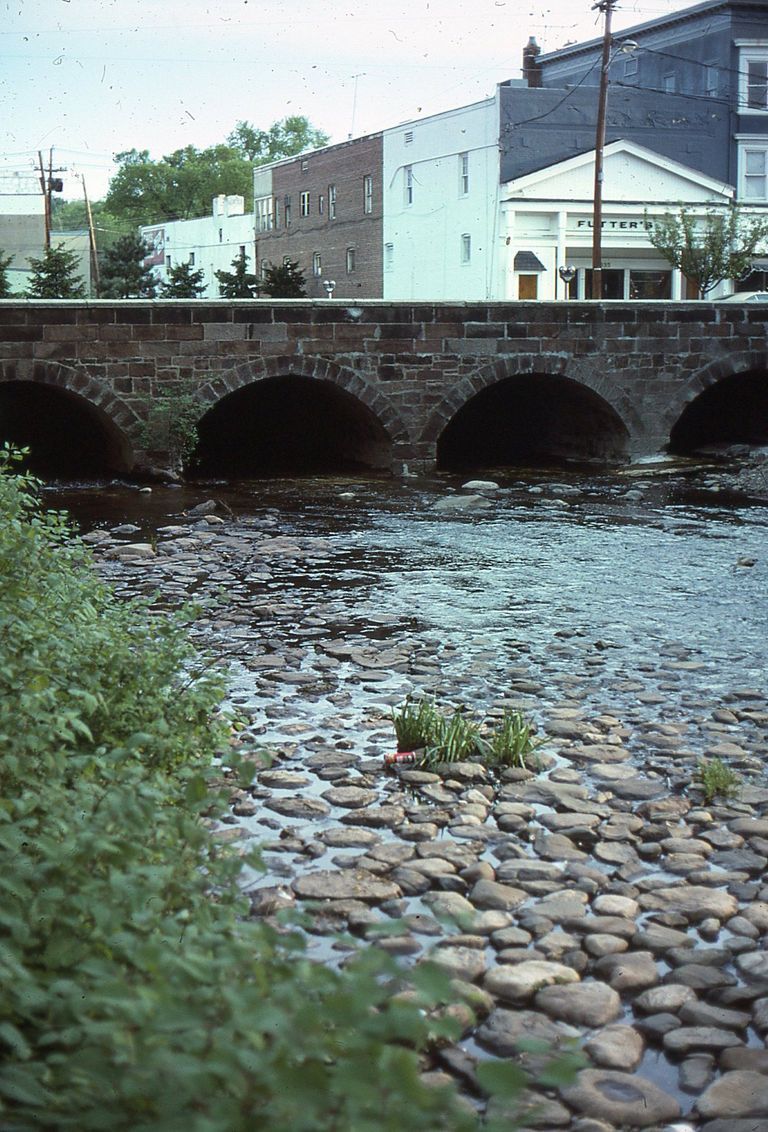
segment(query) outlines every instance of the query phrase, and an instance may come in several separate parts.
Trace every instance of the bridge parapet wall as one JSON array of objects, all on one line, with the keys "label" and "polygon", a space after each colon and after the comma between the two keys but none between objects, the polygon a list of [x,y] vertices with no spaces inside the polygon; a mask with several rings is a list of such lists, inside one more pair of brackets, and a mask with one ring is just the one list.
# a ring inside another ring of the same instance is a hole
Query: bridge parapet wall
[{"label": "bridge parapet wall", "polygon": [[252,381],[294,373],[337,384],[365,402],[381,420],[402,458],[431,462],[441,426],[476,393],[501,380],[521,374],[554,375],[588,388],[614,410],[627,429],[632,454],[649,454],[662,448],[679,413],[706,385],[738,371],[767,366],[768,307],[700,302],[444,303],[394,304],[370,300],[353,305],[334,300],[234,301],[12,301],[0,301],[0,380],[55,384],[96,404],[128,435],[137,434],[153,397],[184,383],[198,389],[208,403]]}]

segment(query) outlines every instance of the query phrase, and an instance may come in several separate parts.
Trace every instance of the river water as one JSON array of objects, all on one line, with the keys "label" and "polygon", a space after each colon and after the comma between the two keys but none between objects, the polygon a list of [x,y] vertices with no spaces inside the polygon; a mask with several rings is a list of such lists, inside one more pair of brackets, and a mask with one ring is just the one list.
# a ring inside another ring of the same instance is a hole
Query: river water
[{"label": "river water", "polygon": [[[514,470],[480,510],[441,512],[434,505],[457,491],[462,481],[445,477],[410,481],[326,477],[154,488],[150,494],[129,485],[70,485],[50,493],[53,504],[66,507],[85,528],[135,524],[137,531],[125,535],[126,541],[156,537],[157,528],[185,520],[183,513],[209,497],[219,501],[219,513],[240,522],[264,524],[272,534],[322,541],[310,554],[273,556],[266,575],[228,549],[215,574],[202,572],[198,585],[186,577],[186,591],[217,592],[227,603],[247,608],[279,593],[283,617],[265,619],[262,614],[250,628],[269,635],[278,626],[276,645],[311,651],[313,638],[327,639],[330,632],[347,641],[386,649],[407,642],[415,652],[409,671],[391,674],[386,686],[393,694],[419,685],[419,659],[439,660],[439,672],[428,668],[422,682],[482,708],[507,693],[530,694],[533,708],[578,696],[588,706],[642,713],[644,700],[651,701],[660,692],[663,703],[646,703],[647,716],[675,717],[688,706],[715,707],[733,693],[734,688],[764,686],[768,659],[768,507],[718,491],[717,478],[683,468],[650,465],[610,477]],[[386,665],[370,669],[381,685]],[[249,639],[247,619],[237,632]]]},{"label": "river water", "polygon": [[[609,474],[513,469],[496,476],[499,487],[452,511],[438,509],[467,495],[456,477],[398,480],[346,477],[206,483],[144,490],[125,484],[60,484],[46,490],[49,503],[68,509],[85,533],[111,532],[100,566],[125,595],[154,593],[163,607],[194,597],[204,609],[195,636],[230,668],[230,702],[248,715],[252,737],[276,751],[278,775],[257,784],[237,820],[247,836],[265,845],[266,874],[246,870],[245,886],[254,894],[316,868],[349,868],[362,851],[338,837],[341,810],[322,801],[336,773],[375,793],[382,804],[402,799],[397,780],[382,774],[382,755],[395,748],[388,712],[408,694],[425,694],[485,716],[511,706],[523,710],[546,736],[548,765],[575,779],[567,731],[574,716],[595,728],[598,743],[622,743],[639,769],[679,795],[688,790],[699,758],[727,749],[730,764],[765,798],[768,730],[764,724],[768,636],[768,503],[727,493],[720,473],[680,463],[655,463]],[[688,1112],[693,1098],[678,1082],[676,1065],[650,1046],[639,1071],[663,1086]],[[123,559],[114,550],[140,542],[156,544],[157,555]],[[427,909],[413,896],[395,911],[423,918]],[[334,946],[321,939],[314,944],[319,959],[331,960]],[[213,516],[193,512],[205,501],[216,507]],[[471,1041],[463,1046],[472,1056],[488,1056]],[[746,1041],[760,1047],[762,1042],[751,1029]],[[317,813],[290,808],[317,804]]]}]

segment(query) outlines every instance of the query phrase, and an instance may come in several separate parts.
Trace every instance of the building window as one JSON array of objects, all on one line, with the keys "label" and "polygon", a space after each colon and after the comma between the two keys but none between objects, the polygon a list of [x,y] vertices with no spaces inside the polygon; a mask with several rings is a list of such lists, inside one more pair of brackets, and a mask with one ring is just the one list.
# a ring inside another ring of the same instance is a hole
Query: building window
[{"label": "building window", "polygon": [[336,185],[328,185],[328,216],[330,220],[336,219]]},{"label": "building window", "polygon": [[386,243],[384,246],[384,267],[385,271],[392,271],[394,264],[394,243]]},{"label": "building window", "polygon": [[301,160],[301,172],[304,173],[308,172],[309,166],[309,162],[306,158]]},{"label": "building window", "polygon": [[471,260],[471,235],[466,233],[461,235],[460,242],[460,260],[462,264],[468,264]]},{"label": "building window", "polygon": [[404,166],[404,202],[406,206],[412,205],[414,197],[414,190],[413,171],[412,166]]},{"label": "building window", "polygon": [[286,195],[284,199],[284,221],[285,227],[289,227],[291,225],[292,211],[291,195]]},{"label": "building window", "polygon": [[280,225],[279,202],[278,198],[276,196],[274,199],[274,226],[276,230]]},{"label": "building window", "polygon": [[194,266],[195,264],[195,252],[190,252],[188,261],[190,266]]},{"label": "building window", "polygon": [[741,43],[742,51],[740,56],[739,77],[740,86],[739,101],[741,111],[768,111],[768,46],[746,43]]},{"label": "building window", "polygon": [[414,135],[413,131],[406,131],[404,134],[404,144],[408,145],[412,144],[414,139]]},{"label": "building window", "polygon": [[324,213],[325,207],[325,203],[324,194],[318,194],[318,212],[321,217]]},{"label": "building window", "polygon": [[172,268],[172,259],[171,255],[167,255],[165,259],[165,266],[168,271]]},{"label": "building window", "polygon": [[676,93],[676,74],[668,74],[663,77],[663,89],[664,93]]},{"label": "building window", "polygon": [[764,201],[768,199],[768,146],[746,146],[740,150],[741,188],[741,195],[744,200],[759,201]]},{"label": "building window", "polygon": [[624,63],[624,77],[631,77],[637,75],[638,71],[638,60],[634,55],[627,58]]},{"label": "building window", "polygon": [[269,265],[268,260],[262,258],[260,268],[261,279],[264,280],[267,278],[267,274]]},{"label": "building window", "polygon": [[303,191],[300,196],[300,213],[302,217],[307,217],[310,213],[310,193],[307,191]]},{"label": "building window", "polygon": [[459,195],[466,196],[469,192],[469,152],[459,153]]},{"label": "building window", "polygon": [[244,258],[246,254],[246,246],[242,244],[239,248],[239,252],[240,256]]},{"label": "building window", "polygon": [[373,179],[371,175],[365,175],[363,178],[363,201],[364,213],[368,214],[372,213],[373,207]]},{"label": "building window", "polygon": [[223,243],[223,229],[219,227],[218,232],[218,237],[219,243]]},{"label": "building window", "polygon": [[356,264],[355,249],[349,246],[346,250],[346,270],[348,275],[355,271],[355,262]]},{"label": "building window", "polygon": [[320,252],[313,252],[312,271],[314,276],[320,276],[322,273],[322,258]]},{"label": "building window", "polygon": [[719,92],[719,67],[715,64],[706,64],[704,72],[704,78],[705,88],[704,92],[706,97],[716,97]]},{"label": "building window", "polygon": [[255,202],[256,222],[256,228],[258,232],[271,230],[273,226],[273,203],[272,198],[260,198]]},{"label": "building window", "polygon": [[629,298],[634,299],[651,299],[658,300],[671,298],[671,272],[664,270],[629,270]]}]

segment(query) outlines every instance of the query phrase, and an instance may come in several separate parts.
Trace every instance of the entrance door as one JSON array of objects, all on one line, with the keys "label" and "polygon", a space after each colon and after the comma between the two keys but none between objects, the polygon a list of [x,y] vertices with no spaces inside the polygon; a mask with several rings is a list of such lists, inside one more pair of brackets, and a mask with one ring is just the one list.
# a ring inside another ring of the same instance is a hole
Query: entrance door
[{"label": "entrance door", "polygon": [[537,299],[538,287],[538,275],[534,274],[520,274],[518,277],[518,296],[520,300],[533,300]]}]

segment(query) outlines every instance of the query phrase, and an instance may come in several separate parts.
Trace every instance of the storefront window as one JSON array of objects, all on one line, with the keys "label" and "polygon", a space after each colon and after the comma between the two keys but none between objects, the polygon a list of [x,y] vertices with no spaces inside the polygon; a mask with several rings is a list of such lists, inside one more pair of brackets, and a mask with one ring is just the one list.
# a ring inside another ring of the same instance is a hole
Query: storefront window
[{"label": "storefront window", "polygon": [[651,271],[629,270],[629,294],[631,299],[645,299],[662,300],[671,298],[671,271],[658,270]]},{"label": "storefront window", "polygon": [[[602,299],[624,299],[624,269],[602,269]],[[592,298],[592,269],[586,269],[584,273],[585,281],[584,298]]]}]

